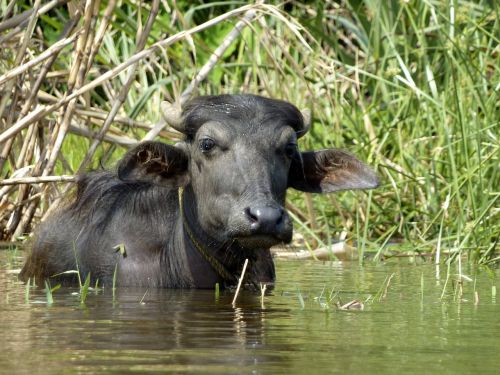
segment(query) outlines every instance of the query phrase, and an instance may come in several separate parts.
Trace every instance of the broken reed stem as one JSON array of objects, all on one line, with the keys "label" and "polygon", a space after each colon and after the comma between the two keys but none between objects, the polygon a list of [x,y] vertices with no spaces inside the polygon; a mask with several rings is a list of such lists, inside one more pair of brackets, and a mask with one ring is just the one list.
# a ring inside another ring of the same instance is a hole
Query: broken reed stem
[{"label": "broken reed stem", "polygon": [[[136,144],[138,140],[124,136],[109,134],[118,112],[126,98],[134,79],[139,61],[180,40],[244,12],[244,18],[238,22],[195,77],[183,94],[186,99],[206,77],[241,31],[256,15],[260,3],[240,7],[192,28],[155,43],[149,49],[144,49],[154,21],[159,10],[159,0],[153,0],[149,16],[144,28],[138,36],[136,51],[131,58],[88,83],[84,85],[85,78],[92,68],[94,59],[98,52],[116,6],[116,0],[112,0],[108,3],[98,29],[95,26],[98,19],[100,0],[86,0],[81,29],[73,32],[82,16],[78,10],[65,27],[57,42],[28,62],[22,64],[38,14],[66,1],[51,1],[48,5],[40,6],[41,0],[37,0],[34,10],[30,12],[30,22],[23,39],[23,48],[18,49],[15,68],[0,76],[0,85],[10,93],[21,76],[42,64],[27,92],[28,95],[19,113],[13,111],[6,120],[6,130],[0,134],[0,143],[4,143],[0,160],[2,167],[10,154],[17,134],[27,128],[16,160],[11,159],[12,172],[31,164],[36,149],[42,152],[26,177],[19,177],[3,180],[0,185],[5,187],[1,190],[14,186],[19,186],[15,199],[6,212],[10,217],[5,233],[14,239],[24,233],[30,224],[40,202],[54,185],[47,185],[35,191],[28,185],[37,183],[44,184],[52,182],[75,182],[75,176],[52,176],[53,171],[65,138],[69,132],[95,139],[88,151],[85,159],[79,168],[80,173],[92,158],[98,147],[103,141],[126,147]],[[80,117],[83,110],[88,117],[90,101],[81,98],[77,107],[77,100],[83,95],[119,74],[128,68],[127,80],[117,94],[111,94],[115,99],[110,111],[100,117],[104,120],[98,133],[93,131],[83,122],[74,118],[75,113]],[[62,97],[58,98],[50,96],[49,105],[38,105],[33,108],[40,96],[40,87],[47,78],[49,71],[63,49],[75,42],[72,63],[66,83],[67,88]],[[47,115],[60,110],[58,118],[49,132],[49,139],[45,141],[39,122]],[[153,138],[160,134],[169,138],[176,138],[176,133],[161,131],[165,124],[158,127],[147,124],[140,126],[150,131],[147,133]],[[6,30],[12,27],[26,27],[26,21],[19,18],[7,24],[1,23]],[[0,105],[1,113],[5,111],[8,100],[3,98],[4,104]],[[48,212],[59,199],[48,206]],[[4,198],[8,199],[7,193],[11,190],[5,190]],[[11,101],[10,109],[15,107]],[[133,120],[123,119],[127,123]],[[133,126],[139,126],[135,121]],[[15,34],[20,33],[16,28]]]},{"label": "broken reed stem", "polygon": [[5,142],[1,152],[0,155],[0,173],[3,169],[4,165],[8,158],[10,153],[10,151],[14,141],[14,138],[10,138]]},{"label": "broken reed stem", "polygon": [[25,211],[20,220],[11,237],[12,239],[16,239],[23,235],[30,222],[32,221],[33,217],[38,206],[39,199],[41,198],[41,194],[30,202],[28,207]]},{"label": "broken reed stem", "polygon": [[[93,123],[102,126],[102,120],[106,119],[109,113],[96,108],[82,109],[77,105],[76,113],[80,118],[83,117],[93,118],[94,119]],[[130,118],[123,116],[115,116],[113,122],[129,127],[150,130],[154,127],[151,124],[134,120]],[[170,131],[162,130],[159,135],[166,139],[179,140],[182,136],[179,132],[174,130]],[[111,127],[109,128],[112,130],[115,128]]]},{"label": "broken reed stem", "polygon": [[[3,22],[0,25],[3,25],[5,22],[6,21],[10,20],[10,16],[15,4],[16,4],[16,0],[11,0],[7,6],[4,16],[2,18]],[[0,27],[0,32],[2,32],[3,31]],[[25,17],[29,17],[29,15]]]},{"label": "broken reed stem", "polygon": [[[16,27],[25,23],[35,10],[34,8],[26,11],[18,15],[6,19],[0,23],[0,33],[6,30]],[[70,0],[53,0],[48,3],[42,6],[35,12],[37,16],[43,15],[58,5],[62,5],[68,2]],[[8,16],[16,2],[17,1],[13,0],[9,5],[5,15]]]},{"label": "broken reed stem", "polygon": [[[205,79],[228,48],[240,34],[242,29],[250,23],[256,17],[256,10],[252,8],[245,12],[243,17],[226,36],[222,42],[211,55],[208,60],[203,66],[195,77],[183,92],[180,97],[179,102],[181,106],[187,101],[199,84],[201,82]],[[154,139],[167,124],[162,118],[143,138],[142,141],[149,141]]]},{"label": "broken reed stem", "polygon": [[[20,212],[21,208],[17,207],[16,208],[15,210],[12,214],[9,221],[8,222],[7,233],[11,233],[12,232],[8,229],[14,227],[18,224],[20,216]],[[16,86],[13,97],[11,103],[12,108],[16,108],[20,93],[19,86]],[[14,111],[10,110],[8,114],[7,119],[7,124],[11,124],[13,120],[13,115]],[[12,160],[11,163],[15,165],[15,160]],[[24,192],[24,188],[23,190],[22,186],[19,190]],[[19,202],[20,201],[24,200],[24,196],[23,199],[19,199]],[[11,159],[14,159],[13,155]]]},{"label": "broken reed stem", "polygon": [[20,65],[13,69],[0,76],[0,85],[5,83],[28,70],[33,67],[50,58],[54,55],[58,55],[61,50],[68,45],[73,43],[76,38],[78,37],[79,33],[76,33],[73,35],[65,38],[55,43],[48,48],[43,52],[34,58],[21,65]]},{"label": "broken reed stem", "polygon": [[240,278],[239,279],[237,288],[232,302],[233,307],[235,307],[235,305],[244,277],[248,263],[248,258],[246,258],[244,263]]},{"label": "broken reed stem", "polygon": [[194,78],[186,88],[181,95],[180,102],[182,105],[190,98],[194,90],[198,87],[199,83],[203,81],[214,67],[229,47],[241,33],[241,32],[256,16],[256,9],[251,9],[246,12],[241,20],[237,22],[233,29],[228,33],[220,45],[215,50]]},{"label": "broken reed stem", "polygon": [[[20,64],[24,56],[35,25],[35,20],[36,10],[38,10],[40,4],[40,0],[35,4],[34,11],[34,15],[31,17],[29,26],[25,32],[21,46],[16,55],[14,64],[16,65]],[[9,93],[11,93],[15,83],[15,81],[12,81],[7,84],[5,91],[6,95],[0,101],[0,118],[2,118],[8,100],[10,96]],[[14,140],[13,138],[4,144],[1,155],[0,160],[0,171],[2,171],[4,164],[8,157],[10,153]],[[9,127],[12,122],[14,110],[8,114],[7,127]],[[11,104],[11,108],[15,108],[15,99]],[[17,89],[16,91],[15,98],[17,97]]]},{"label": "broken reed stem", "polygon": [[[21,45],[17,52],[14,62],[14,66],[20,65],[24,57],[36,23],[37,17],[37,12],[40,6],[41,0],[36,0],[34,7],[34,11],[29,21],[29,24],[23,36]],[[6,106],[15,83],[13,80],[8,82],[4,90],[4,95],[0,102],[0,118],[3,117]]]},{"label": "broken reed stem", "polygon": [[[136,75],[136,70],[139,62],[138,61],[129,68],[127,79],[125,83],[120,90],[99,132],[80,165],[78,173],[84,171],[87,165],[92,158],[110,127],[116,115],[126,99],[128,93]],[[159,10],[159,0],[153,0],[150,13],[146,22],[146,24],[139,36],[136,51],[142,51],[145,46],[152,27]]]},{"label": "broken reed stem", "polygon": [[92,65],[93,61],[90,60],[91,52],[93,48],[95,39],[95,27],[97,20],[99,12],[100,0],[88,0],[88,1],[85,12],[84,23],[84,31],[87,35],[85,37],[82,41],[84,45],[81,51],[80,50],[81,55],[79,57],[81,60],[78,67],[78,71],[76,83],[76,87],[81,87],[86,76],[88,72],[87,66]]},{"label": "broken reed stem", "polygon": [[[137,144],[137,140],[126,136],[121,136],[110,134],[105,134],[102,141],[113,144],[128,148],[133,145]],[[76,124],[73,122],[68,129],[71,133],[79,135],[90,139],[94,139],[97,135],[89,129],[84,125]]]},{"label": "broken reed stem", "polygon": [[138,61],[143,59],[186,37],[187,36],[206,29],[224,21],[229,18],[257,7],[256,5],[246,5],[223,14],[188,30],[182,31],[167,38],[157,42],[147,49],[136,53],[126,61],[113,68],[87,84],[82,86],[52,105],[43,105],[38,107],[26,116],[22,118],[15,124],[0,135],[0,143],[4,142],[34,122],[53,112],[83,94],[93,89],[112,78]]},{"label": "broken reed stem", "polygon": [[[23,204],[29,197],[31,186],[29,185],[23,185],[19,187],[14,211],[12,212],[5,231],[7,234],[11,234],[15,229],[18,225],[21,218],[21,213],[23,209]],[[31,147],[35,147],[34,141],[36,140],[36,137],[33,137],[33,130],[36,125],[32,124],[28,130],[28,134],[25,138],[23,145],[23,149],[27,150]],[[19,161],[17,165],[22,165]]]},{"label": "broken reed stem", "polygon": [[[39,90],[53,64],[57,58],[61,50],[58,50],[47,60],[38,74],[38,76],[34,84],[30,89],[30,94],[23,106],[18,117],[24,117],[28,112],[38,95]],[[64,40],[75,28],[80,18],[80,14],[78,11],[75,16],[65,26],[62,33],[58,38],[60,40]],[[24,160],[24,165],[29,164],[32,158],[33,154],[30,150],[26,150],[23,148],[19,156],[16,168],[20,167],[23,160]],[[34,123],[29,130],[27,138],[33,135],[36,126]],[[36,171],[32,174],[35,175]]]},{"label": "broken reed stem", "polygon": [[[83,31],[80,35],[74,55],[74,62],[71,69],[68,84],[68,93],[70,93],[75,89],[80,88],[83,83],[84,77],[86,70],[86,59],[90,54],[90,50],[92,45],[91,34],[92,36],[91,25],[95,21],[94,12],[95,0],[87,0],[85,6]],[[63,115],[59,117],[60,121],[59,131],[55,140],[50,147],[51,151],[48,155],[48,161],[42,175],[47,175],[51,174],[56,162],[58,154],[68,131],[76,104],[77,96],[67,103],[66,107],[63,111]]]},{"label": "broken reed stem", "polygon": [[87,74],[88,74],[92,66],[91,62],[93,61],[99,50],[103,40],[106,31],[109,25],[110,20],[114,10],[116,6],[116,0],[110,0],[105,10],[98,30],[96,33],[95,39],[92,48],[89,59],[89,62],[87,66]]},{"label": "broken reed stem", "polygon": [[[85,77],[87,60],[92,46],[93,33],[92,28],[96,21],[100,0],[87,0],[85,6],[83,31],[78,33],[79,37],[75,51],[73,64],[71,68],[68,80],[68,92],[70,92],[75,88],[81,87]],[[38,175],[46,176],[51,174],[54,168],[61,148],[68,131],[76,104],[76,98],[69,102],[60,117],[53,136],[48,146],[46,155],[37,162],[33,174]],[[24,233],[31,220],[38,205],[38,200],[33,200],[24,212],[23,216],[19,218],[21,208],[17,209],[14,213],[6,232],[16,238]],[[24,200],[30,188],[24,186],[20,188],[20,194],[18,198]],[[49,186],[45,186],[46,192]],[[77,18],[79,18],[77,11]]]},{"label": "broken reed stem", "polygon": [[[31,221],[35,211],[38,206],[38,198],[31,200],[27,207],[21,202],[26,202],[29,198],[31,187],[24,183],[19,189],[16,200],[15,209],[11,214],[5,232],[6,234],[14,239],[23,234]],[[55,50],[44,64],[38,75],[37,79],[31,88],[30,93],[21,110],[19,117],[24,117],[31,107],[48,72],[58,56],[62,48]],[[24,142],[15,167],[18,168],[23,165],[29,165],[34,154],[37,138],[36,129],[37,125],[34,122],[30,127],[25,137],[25,142]],[[65,26],[62,33],[59,37],[59,40],[65,40],[69,34],[73,31],[80,18],[78,10],[74,17]],[[40,158],[36,164],[31,174],[35,177],[41,174],[44,163],[44,158]]]},{"label": "broken reed stem", "polygon": [[13,185],[29,184],[33,184],[53,182],[76,182],[76,176],[66,175],[62,175],[60,176],[50,176],[28,177],[23,177],[7,179],[0,180],[0,186]]}]

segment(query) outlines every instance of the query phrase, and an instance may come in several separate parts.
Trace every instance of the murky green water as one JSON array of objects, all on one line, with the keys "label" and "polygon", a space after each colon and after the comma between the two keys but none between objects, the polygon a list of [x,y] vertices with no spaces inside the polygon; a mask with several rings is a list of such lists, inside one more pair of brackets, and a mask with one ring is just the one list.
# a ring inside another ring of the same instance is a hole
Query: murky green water
[{"label": "murky green water", "polygon": [[[111,290],[89,293],[85,307],[80,304],[75,289],[60,289],[54,293],[54,303],[48,307],[44,290],[31,290],[28,303],[25,294],[26,289],[10,271],[20,266],[22,254],[0,249],[0,374],[44,373],[199,373],[314,374],[331,373],[372,374],[381,373],[498,374],[500,370],[500,302],[492,294],[493,286],[498,287],[498,272],[465,268],[461,271],[473,281],[463,280],[461,289],[455,267],[446,283],[446,269],[441,269],[441,278],[437,280],[435,267],[430,265],[413,265],[407,260],[361,267],[356,263],[277,261],[278,284],[271,295],[265,296],[262,307],[259,295],[244,293],[235,307],[231,306],[232,295],[223,293],[217,301],[213,291],[198,291],[119,289],[114,302]],[[354,300],[364,302],[364,310],[340,310],[337,306]]]}]

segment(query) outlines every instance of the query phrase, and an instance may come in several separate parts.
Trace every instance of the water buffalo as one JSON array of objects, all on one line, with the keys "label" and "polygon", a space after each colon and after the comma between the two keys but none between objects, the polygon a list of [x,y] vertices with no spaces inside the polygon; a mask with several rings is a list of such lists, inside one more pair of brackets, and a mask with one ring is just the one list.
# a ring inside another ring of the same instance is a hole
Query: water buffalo
[{"label": "water buffalo", "polygon": [[127,152],[113,171],[95,171],[79,177],[74,199],[49,217],[38,229],[31,253],[21,273],[22,280],[34,277],[38,280],[55,277],[61,282],[76,282],[75,273],[63,273],[69,270],[78,270],[83,280],[89,273],[94,283],[97,278],[100,284],[110,285],[116,275],[116,285],[185,288],[213,288],[216,283],[228,286],[236,282],[245,259],[250,259],[246,279],[247,284],[272,283],[276,276],[269,248],[275,244],[291,242],[292,236],[292,222],[284,207],[286,191],[290,187],[306,192],[327,193],[341,190],[375,188],[378,183],[375,173],[348,152],[335,149],[300,152],[296,141],[308,131],[310,119],[289,102],[252,95],[221,95],[195,97],[180,109],[165,103],[163,110],[169,124],[184,134],[185,140],[173,146],[158,142],[143,142]]}]

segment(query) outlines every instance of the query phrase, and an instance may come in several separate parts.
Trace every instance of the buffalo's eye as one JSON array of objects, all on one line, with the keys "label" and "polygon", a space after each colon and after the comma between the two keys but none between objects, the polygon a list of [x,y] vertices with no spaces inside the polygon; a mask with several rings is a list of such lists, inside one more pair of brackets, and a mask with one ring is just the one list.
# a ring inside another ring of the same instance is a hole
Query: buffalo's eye
[{"label": "buffalo's eye", "polygon": [[285,155],[289,158],[293,158],[297,151],[297,144],[293,143],[289,143],[285,148]]},{"label": "buffalo's eye", "polygon": [[209,138],[205,138],[199,141],[199,148],[203,153],[207,153],[211,151],[215,146],[215,141]]}]

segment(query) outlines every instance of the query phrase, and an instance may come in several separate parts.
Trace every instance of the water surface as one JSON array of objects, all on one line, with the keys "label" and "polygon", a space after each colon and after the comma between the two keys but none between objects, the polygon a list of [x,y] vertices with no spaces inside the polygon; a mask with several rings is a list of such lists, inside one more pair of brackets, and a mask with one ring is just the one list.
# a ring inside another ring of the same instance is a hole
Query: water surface
[{"label": "water surface", "polygon": [[[84,306],[79,302],[78,289],[62,288],[54,292],[54,302],[49,306],[43,289],[31,289],[27,299],[25,285],[18,282],[14,271],[20,267],[23,256],[21,251],[0,250],[0,374],[37,373],[196,373],[229,374],[252,373],[260,374],[381,373],[495,374],[500,372],[500,306],[494,295],[498,271],[468,268],[462,270],[441,268],[438,279],[434,265],[424,264],[416,265],[407,259],[360,266],[356,263],[300,261],[277,261],[277,286],[262,302],[259,294],[244,292],[234,308],[231,303],[232,293],[222,293],[217,300],[214,291],[118,288],[114,300],[111,290],[90,291]],[[355,300],[363,304],[364,309],[343,310],[338,307]]]}]

